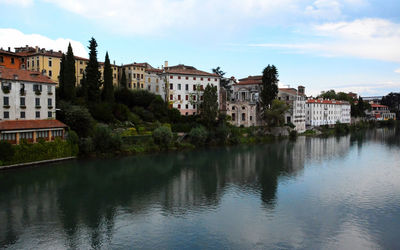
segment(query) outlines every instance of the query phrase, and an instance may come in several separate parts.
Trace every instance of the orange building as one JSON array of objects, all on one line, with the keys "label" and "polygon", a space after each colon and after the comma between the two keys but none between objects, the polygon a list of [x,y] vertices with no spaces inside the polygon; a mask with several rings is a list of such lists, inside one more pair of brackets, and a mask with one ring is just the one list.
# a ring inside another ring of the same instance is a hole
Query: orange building
[{"label": "orange building", "polygon": [[2,66],[6,68],[16,69],[20,69],[23,62],[21,61],[25,59],[15,53],[10,51],[10,49],[6,51],[7,50],[0,49],[0,66]]}]

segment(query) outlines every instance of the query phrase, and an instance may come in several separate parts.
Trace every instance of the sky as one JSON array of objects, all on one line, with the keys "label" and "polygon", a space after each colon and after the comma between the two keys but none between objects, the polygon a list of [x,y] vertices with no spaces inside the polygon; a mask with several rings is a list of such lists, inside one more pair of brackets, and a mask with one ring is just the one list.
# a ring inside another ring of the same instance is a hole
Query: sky
[{"label": "sky", "polygon": [[306,88],[306,94],[315,96],[324,90],[351,91],[366,96],[378,96],[400,91],[400,1],[394,0],[145,0],[0,0],[0,45],[3,49],[26,45],[43,47],[49,49],[66,51],[68,42],[71,42],[75,55],[87,57],[89,40],[92,36],[98,41],[98,59],[103,62],[106,51],[117,65],[139,62],[147,62],[156,67],[161,67],[168,60],[169,65],[184,64],[194,66],[198,69],[208,71],[218,66],[229,76],[233,76],[239,79],[251,75],[260,75],[265,67],[270,64],[276,65],[279,72],[280,86],[296,87],[303,84]]}]

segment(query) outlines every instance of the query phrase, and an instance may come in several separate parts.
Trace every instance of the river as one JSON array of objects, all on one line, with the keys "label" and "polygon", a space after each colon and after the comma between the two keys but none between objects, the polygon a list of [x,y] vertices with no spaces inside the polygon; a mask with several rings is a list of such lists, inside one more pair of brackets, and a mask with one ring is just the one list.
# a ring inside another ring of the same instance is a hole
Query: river
[{"label": "river", "polygon": [[104,160],[79,160],[0,172],[0,248],[15,249],[187,249],[283,249],[291,248],[320,249],[400,249],[400,130],[386,128],[340,137],[318,138],[299,137],[296,141],[286,140],[262,145],[240,146],[224,148],[213,148],[189,152],[136,156]]}]

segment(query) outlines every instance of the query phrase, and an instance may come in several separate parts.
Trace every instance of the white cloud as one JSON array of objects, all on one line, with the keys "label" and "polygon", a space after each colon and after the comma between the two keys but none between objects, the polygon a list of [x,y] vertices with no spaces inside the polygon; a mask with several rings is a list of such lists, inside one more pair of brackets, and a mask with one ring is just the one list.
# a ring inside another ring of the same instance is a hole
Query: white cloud
[{"label": "white cloud", "polygon": [[342,9],[341,5],[339,1],[325,0],[317,0],[311,5],[307,6],[305,11],[306,15],[312,16],[312,17],[320,19],[320,18],[329,19],[334,19],[340,17],[342,14],[341,8]]},{"label": "white cloud", "polygon": [[397,69],[393,72],[398,73],[400,74],[400,68],[398,69]]},{"label": "white cloud", "polygon": [[48,49],[48,50],[52,49],[56,51],[60,50],[66,53],[69,41],[73,49],[75,55],[83,57],[88,57],[88,54],[85,48],[80,42],[69,39],[63,38],[58,38],[54,40],[50,38],[37,34],[25,34],[15,29],[6,29],[0,28],[0,46],[4,49],[11,46],[14,47],[21,47],[27,45],[33,46],[37,46]]},{"label": "white cloud", "polygon": [[350,22],[344,22],[328,23],[314,26],[312,30],[315,38],[323,39],[325,41],[314,43],[274,44],[269,43],[263,44],[250,44],[250,46],[270,47],[290,49],[305,52],[312,52],[327,56],[351,56],[360,58],[375,59],[385,61],[400,62],[400,24],[391,22],[384,19],[360,19]]},{"label": "white cloud", "polygon": [[31,6],[33,4],[33,0],[0,0],[0,4],[7,4],[16,5],[20,6],[25,7]]}]

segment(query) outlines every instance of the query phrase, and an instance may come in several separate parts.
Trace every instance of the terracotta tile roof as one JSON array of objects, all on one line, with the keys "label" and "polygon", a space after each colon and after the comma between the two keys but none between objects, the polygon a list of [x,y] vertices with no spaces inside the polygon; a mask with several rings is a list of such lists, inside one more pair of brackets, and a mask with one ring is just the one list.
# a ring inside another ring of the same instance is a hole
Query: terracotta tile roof
[{"label": "terracotta tile roof", "polygon": [[148,72],[161,73],[163,72],[163,70],[154,68],[148,68],[144,71]]},{"label": "terracotta tile roof", "polygon": [[179,65],[167,67],[164,68],[166,73],[173,74],[192,75],[205,76],[220,77],[216,74],[210,73],[204,71],[198,70],[194,67],[181,64]]},{"label": "terracotta tile roof", "polygon": [[[51,80],[52,79],[47,76],[45,76],[36,71],[32,71],[17,69],[13,69],[0,67],[0,79],[13,80],[19,81],[34,82],[45,83],[52,84],[56,84],[55,82]],[[15,79],[15,76],[17,76],[17,79]]]},{"label": "terracotta tile roof", "polygon": [[293,95],[305,96],[305,94],[299,93],[297,89],[293,88],[279,88],[280,93],[281,92],[285,92]]},{"label": "terracotta tile roof", "polygon": [[324,100],[314,99],[310,99],[306,101],[306,103],[310,103],[325,104],[335,104],[340,105],[344,104],[348,104],[350,103],[346,101],[330,100]]},{"label": "terracotta tile roof", "polygon": [[0,54],[13,56],[18,57],[20,57],[20,55],[15,53],[15,52],[8,51],[1,49],[0,50]]},{"label": "terracotta tile roof", "polygon": [[122,67],[133,66],[137,67],[141,67],[145,68],[149,66],[149,64],[147,63],[135,63],[137,62],[129,64],[122,65]]},{"label": "terracotta tile roof", "polygon": [[371,104],[371,107],[374,108],[388,108],[388,106],[379,104]]},{"label": "terracotta tile roof", "polygon": [[75,61],[76,60],[89,61],[89,59],[77,56],[73,56],[75,57]]},{"label": "terracotta tile roof", "polygon": [[57,120],[8,120],[6,121],[0,121],[0,131],[21,130],[41,129],[52,128],[64,128],[68,127],[68,126],[61,122]]},{"label": "terracotta tile roof", "polygon": [[262,75],[258,75],[256,76],[249,76],[246,78],[239,79],[239,81],[253,80],[257,80],[262,81]]},{"label": "terracotta tile roof", "polygon": [[258,85],[262,84],[262,76],[249,76],[246,78],[239,79],[238,85],[254,85],[258,84]]}]

